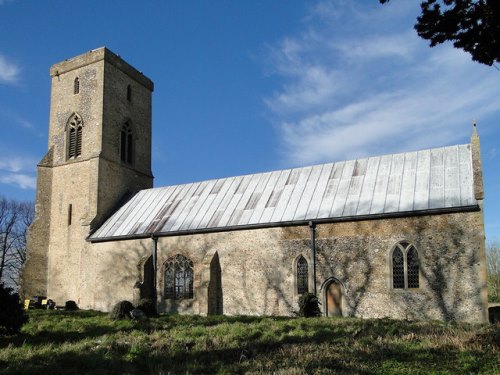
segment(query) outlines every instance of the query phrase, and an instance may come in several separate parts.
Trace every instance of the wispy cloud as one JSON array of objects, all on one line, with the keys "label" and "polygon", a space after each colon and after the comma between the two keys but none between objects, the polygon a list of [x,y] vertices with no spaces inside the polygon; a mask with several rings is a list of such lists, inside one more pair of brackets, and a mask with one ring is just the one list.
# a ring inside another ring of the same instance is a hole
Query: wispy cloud
[{"label": "wispy cloud", "polygon": [[13,0],[0,0],[0,6],[10,2],[15,1]]},{"label": "wispy cloud", "polygon": [[285,38],[268,49],[273,71],[284,79],[284,84],[275,92],[264,100],[276,119],[281,136],[285,163],[297,165],[430,147],[456,142],[471,134],[470,125],[474,117],[480,119],[500,110],[500,102],[491,99],[500,96],[497,72],[473,62],[465,53],[447,46],[431,49],[412,30],[413,18],[408,16],[410,7],[364,7],[352,1],[324,1],[317,4],[305,19],[303,33]]},{"label": "wispy cloud", "polygon": [[17,172],[25,170],[32,170],[36,164],[34,160],[30,158],[18,156],[13,156],[11,157],[0,157],[0,170],[11,172]]},{"label": "wispy cloud", "polygon": [[0,183],[13,185],[17,186],[22,189],[30,189],[34,190],[36,186],[36,179],[34,176],[23,174],[8,174],[4,175],[0,175]]},{"label": "wispy cloud", "polygon": [[15,126],[28,130],[32,134],[39,138],[44,136],[44,133],[40,131],[36,125],[22,116],[14,112],[10,109],[2,107],[0,102],[0,121],[5,121],[6,125],[10,127]]},{"label": "wispy cloud", "polygon": [[0,83],[14,83],[18,81],[20,72],[20,68],[15,64],[8,61],[4,56],[0,55]]},{"label": "wispy cloud", "polygon": [[32,158],[21,156],[12,156],[8,157],[4,156],[0,158],[0,184],[8,184],[17,186],[22,189],[35,189],[36,184],[35,169],[36,162]]}]

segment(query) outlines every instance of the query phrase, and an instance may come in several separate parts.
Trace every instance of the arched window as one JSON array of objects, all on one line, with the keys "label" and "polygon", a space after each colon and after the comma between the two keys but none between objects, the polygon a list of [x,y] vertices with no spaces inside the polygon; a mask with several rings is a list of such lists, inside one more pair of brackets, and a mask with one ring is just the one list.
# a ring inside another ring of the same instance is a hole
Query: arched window
[{"label": "arched window", "polygon": [[305,259],[302,255],[298,258],[296,267],[297,267],[296,273],[297,287],[297,293],[299,294],[303,294],[308,292],[308,264],[306,259]]},{"label": "arched window", "polygon": [[188,258],[182,255],[178,254],[165,262],[164,287],[164,294],[166,299],[189,299],[193,298],[193,262]]},{"label": "arched window", "polygon": [[67,154],[68,159],[75,158],[81,155],[82,145],[82,137],[83,123],[82,119],[79,115],[75,113],[69,118],[67,126],[68,137],[67,148]]},{"label": "arched window", "polygon": [[128,101],[131,101],[132,92],[131,85],[128,85],[127,88],[127,96],[126,96]]},{"label": "arched window", "polygon": [[122,127],[121,132],[120,151],[120,155],[121,161],[129,164],[133,164],[133,133],[130,125],[127,121]]},{"label": "arched window", "polygon": [[80,86],[79,79],[77,76],[74,81],[74,94],[79,94]]},{"label": "arched window", "polygon": [[397,244],[392,253],[391,265],[392,269],[392,287],[395,289],[410,289],[419,288],[419,268],[418,253],[415,247],[407,242],[404,241]]}]

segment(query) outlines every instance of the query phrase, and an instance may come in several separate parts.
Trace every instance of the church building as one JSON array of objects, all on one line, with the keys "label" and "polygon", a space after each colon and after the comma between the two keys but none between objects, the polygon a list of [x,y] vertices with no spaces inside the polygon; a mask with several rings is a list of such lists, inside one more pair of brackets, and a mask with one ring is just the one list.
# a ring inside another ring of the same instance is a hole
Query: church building
[{"label": "church building", "polygon": [[265,315],[293,316],[300,296],[308,291],[318,296],[324,316],[354,316],[366,318],[429,319],[488,322],[482,174],[478,134],[474,128],[470,143],[226,178],[154,188],[151,167],[152,103],[153,82],[108,49],[100,48],[54,65],[49,71],[52,78],[48,151],[38,165],[36,216],[29,233],[27,259],[22,277],[22,292],[25,296],[44,295],[60,304],[74,299],[80,308],[108,311],[121,299],[136,303],[142,297],[155,300],[159,311],[188,314]]}]

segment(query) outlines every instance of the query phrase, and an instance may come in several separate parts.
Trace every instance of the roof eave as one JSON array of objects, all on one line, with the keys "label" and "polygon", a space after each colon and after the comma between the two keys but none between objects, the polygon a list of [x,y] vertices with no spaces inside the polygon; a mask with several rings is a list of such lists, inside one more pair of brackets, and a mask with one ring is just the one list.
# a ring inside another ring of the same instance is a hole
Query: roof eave
[{"label": "roof eave", "polygon": [[308,219],[292,221],[268,223],[242,225],[185,230],[166,232],[155,232],[136,234],[132,234],[108,237],[96,238],[87,237],[85,241],[93,243],[142,239],[154,237],[154,238],[180,236],[208,233],[227,232],[243,230],[262,229],[266,228],[283,227],[300,226],[309,225],[311,222],[317,224],[322,224],[342,222],[398,218],[407,217],[448,214],[452,213],[480,211],[480,206],[477,204],[466,206],[420,210],[416,211],[407,211],[362,215],[329,218],[313,219]]}]

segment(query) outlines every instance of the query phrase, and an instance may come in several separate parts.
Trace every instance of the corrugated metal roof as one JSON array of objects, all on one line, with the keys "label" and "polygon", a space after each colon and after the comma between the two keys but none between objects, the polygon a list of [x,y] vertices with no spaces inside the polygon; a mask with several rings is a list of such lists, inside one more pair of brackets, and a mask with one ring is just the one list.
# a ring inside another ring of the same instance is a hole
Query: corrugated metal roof
[{"label": "corrugated metal roof", "polygon": [[263,226],[275,224],[385,214],[389,214],[464,207],[477,205],[473,191],[473,177],[470,145],[459,145],[427,150],[380,156],[270,172],[143,190],[137,193],[101,226],[88,240],[95,241],[126,237],[142,237],[149,234],[173,234],[211,229],[220,230],[248,225]]}]

